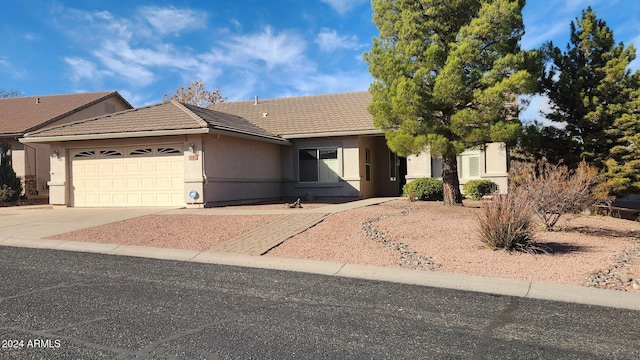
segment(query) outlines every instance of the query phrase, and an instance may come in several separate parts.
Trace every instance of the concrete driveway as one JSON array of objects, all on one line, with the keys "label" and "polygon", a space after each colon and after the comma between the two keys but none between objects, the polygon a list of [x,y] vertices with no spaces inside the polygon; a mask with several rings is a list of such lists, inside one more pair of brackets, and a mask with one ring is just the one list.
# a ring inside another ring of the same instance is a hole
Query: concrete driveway
[{"label": "concrete driveway", "polygon": [[0,240],[13,237],[22,238],[39,239],[54,235],[100,225],[147,215],[160,213],[173,210],[175,208],[161,207],[135,208],[53,208],[49,206],[21,206],[17,207],[0,207]]}]

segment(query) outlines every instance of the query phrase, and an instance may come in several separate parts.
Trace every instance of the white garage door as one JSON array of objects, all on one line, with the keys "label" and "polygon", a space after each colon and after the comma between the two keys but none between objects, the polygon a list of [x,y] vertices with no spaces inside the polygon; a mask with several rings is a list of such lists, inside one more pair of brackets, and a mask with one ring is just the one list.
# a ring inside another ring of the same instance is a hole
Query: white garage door
[{"label": "white garage door", "polygon": [[149,146],[130,148],[116,148],[84,149],[71,151],[71,193],[72,205],[78,207],[123,206],[181,206],[185,205],[184,194],[184,158],[180,145],[164,145],[162,146]]}]

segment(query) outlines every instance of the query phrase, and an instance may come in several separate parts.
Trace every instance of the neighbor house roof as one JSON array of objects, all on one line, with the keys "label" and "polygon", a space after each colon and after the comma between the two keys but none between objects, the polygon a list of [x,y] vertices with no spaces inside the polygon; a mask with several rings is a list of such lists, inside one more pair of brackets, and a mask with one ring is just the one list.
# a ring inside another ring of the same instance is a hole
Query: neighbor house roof
[{"label": "neighbor house roof", "polygon": [[368,111],[367,107],[371,101],[371,94],[367,91],[356,92],[272,99],[257,99],[252,101],[226,102],[215,104],[208,108],[241,117],[274,134],[286,138],[295,138],[361,134],[381,134],[382,132],[374,126],[372,116]]},{"label": "neighbor house roof", "polygon": [[204,133],[212,132],[225,133],[238,136],[257,138],[268,141],[274,141],[280,143],[287,143],[287,141],[272,134],[242,118],[232,115],[181,103],[174,101],[170,101],[102,116],[38,130],[25,134],[24,142],[41,142],[136,137]]},{"label": "neighbor house roof", "polygon": [[81,110],[85,109],[106,99],[113,96],[117,97],[125,104],[129,107],[133,107],[116,91],[109,92],[100,92],[57,95],[20,97],[0,99],[0,135],[11,136],[20,136],[27,132],[41,128]]}]

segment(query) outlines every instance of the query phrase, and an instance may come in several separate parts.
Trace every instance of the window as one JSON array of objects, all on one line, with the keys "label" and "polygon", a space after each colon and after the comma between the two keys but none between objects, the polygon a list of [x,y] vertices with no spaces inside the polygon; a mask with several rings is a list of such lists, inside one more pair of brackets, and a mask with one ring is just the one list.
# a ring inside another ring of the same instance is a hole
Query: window
[{"label": "window", "polygon": [[432,157],[431,160],[431,177],[436,178],[442,178],[442,157]]},{"label": "window", "polygon": [[[458,174],[459,179],[475,179],[480,178],[480,160],[478,154],[466,154],[458,156],[457,160]],[[433,178],[442,178],[442,157],[432,157],[431,162],[431,173]]]},{"label": "window", "polygon": [[475,179],[480,177],[480,162],[479,155],[475,154],[469,155],[462,155],[458,157],[458,176],[462,179]]},{"label": "window", "polygon": [[122,155],[122,153],[116,150],[100,150],[100,156],[103,157],[121,157]]},{"label": "window", "polygon": [[370,182],[371,178],[371,152],[370,148],[365,148],[365,180]]},{"label": "window", "polygon": [[337,148],[308,148],[306,149],[299,149],[299,182],[338,182],[338,163]]},{"label": "window", "polygon": [[92,151],[82,151],[74,155],[74,158],[87,158],[94,157],[95,155],[95,151],[91,150]]},{"label": "window", "polygon": [[391,151],[389,151],[389,173],[390,179],[389,177],[390,182],[396,182],[397,180],[397,175],[398,159],[396,154]]},{"label": "window", "polygon": [[150,148],[140,148],[142,149],[138,149],[132,150],[129,154],[129,156],[147,156],[152,154],[152,149]]},{"label": "window", "polygon": [[181,150],[173,148],[165,147],[160,147],[157,149],[157,153],[160,154],[164,155],[181,154],[182,152]]}]

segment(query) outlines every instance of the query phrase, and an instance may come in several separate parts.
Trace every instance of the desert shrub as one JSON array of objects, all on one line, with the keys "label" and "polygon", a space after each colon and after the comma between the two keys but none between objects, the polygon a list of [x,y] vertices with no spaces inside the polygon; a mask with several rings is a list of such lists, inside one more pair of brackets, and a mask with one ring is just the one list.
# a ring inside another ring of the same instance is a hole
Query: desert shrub
[{"label": "desert shrub", "polygon": [[496,249],[517,250],[526,251],[531,243],[533,232],[531,226],[532,206],[520,195],[506,194],[495,196],[483,204],[482,211],[477,220],[477,232],[482,242],[492,249]]},{"label": "desert shrub", "polygon": [[21,181],[17,176],[12,166],[10,148],[8,143],[4,142],[0,144],[0,187],[2,190],[3,197],[0,201],[7,202],[14,202],[18,200],[22,191],[22,186]]},{"label": "desert shrub", "polygon": [[491,194],[498,190],[498,186],[493,181],[485,179],[479,180],[471,180],[463,185],[463,192],[466,197],[475,200],[480,200],[483,196]]},{"label": "desert shrub", "polygon": [[580,163],[576,169],[570,169],[566,166],[560,164],[556,165],[544,161],[540,161],[535,165],[524,166],[512,179],[512,187],[511,191],[532,205],[534,213],[541,219],[547,230],[552,230],[559,219],[564,214],[581,212],[594,205],[598,200],[596,192],[596,187],[599,181],[598,171],[584,161]]},{"label": "desert shrub", "polygon": [[420,200],[423,201],[443,201],[443,180],[432,178],[419,178],[404,185],[403,190],[404,195],[408,197],[410,201]]}]

